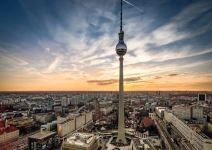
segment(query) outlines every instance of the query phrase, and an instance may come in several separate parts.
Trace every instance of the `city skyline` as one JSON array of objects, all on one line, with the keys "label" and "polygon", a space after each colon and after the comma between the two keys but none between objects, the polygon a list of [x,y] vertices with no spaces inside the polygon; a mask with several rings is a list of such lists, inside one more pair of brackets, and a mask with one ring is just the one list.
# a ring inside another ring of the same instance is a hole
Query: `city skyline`
[{"label": "city skyline", "polygon": [[[57,1],[16,1],[1,1],[0,11],[0,91],[70,91],[75,90],[84,91],[118,90],[118,56],[116,56],[114,48],[118,40],[117,35],[119,28],[119,0],[98,1],[92,0],[87,1],[83,0]],[[124,29],[127,34],[125,38],[128,48],[128,52],[125,57],[124,65],[125,71],[125,91],[137,90],[179,90],[188,91],[197,90],[212,91],[212,39],[210,38],[212,34],[212,22],[210,19],[212,16],[212,4],[209,0],[197,1],[171,1],[167,0],[159,1],[147,1],[129,0],[124,3],[124,24]]]}]

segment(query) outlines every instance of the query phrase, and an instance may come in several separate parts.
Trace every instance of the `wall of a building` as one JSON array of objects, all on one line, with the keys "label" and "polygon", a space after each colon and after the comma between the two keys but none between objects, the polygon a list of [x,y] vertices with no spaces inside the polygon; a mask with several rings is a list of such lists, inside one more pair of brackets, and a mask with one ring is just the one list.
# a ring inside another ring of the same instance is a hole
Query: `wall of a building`
[{"label": "wall of a building", "polygon": [[17,138],[19,137],[19,130],[15,130],[15,131],[7,133],[5,131],[4,133],[0,135],[0,143],[6,142]]},{"label": "wall of a building", "polygon": [[170,112],[165,111],[164,114],[164,119],[168,122],[172,123],[172,125],[176,127],[184,136],[194,147],[195,149],[200,150],[211,150],[207,148],[209,147],[212,147],[212,141],[211,139],[207,139],[203,137],[191,129],[189,126],[179,119],[174,115]]},{"label": "wall of a building", "polygon": [[78,115],[80,116],[75,116],[71,118],[73,119],[68,118],[70,119],[60,119],[60,122],[59,120],[57,126],[57,131],[59,135],[60,136],[62,137],[74,131],[75,130],[82,128],[84,125],[92,121],[92,112],[87,112],[89,113]]}]

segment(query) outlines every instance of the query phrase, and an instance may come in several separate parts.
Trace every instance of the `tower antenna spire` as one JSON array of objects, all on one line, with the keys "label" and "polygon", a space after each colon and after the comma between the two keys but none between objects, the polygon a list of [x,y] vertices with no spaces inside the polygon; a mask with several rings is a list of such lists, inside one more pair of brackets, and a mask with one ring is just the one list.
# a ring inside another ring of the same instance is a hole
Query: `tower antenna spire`
[{"label": "tower antenna spire", "polygon": [[122,5],[123,1],[124,0],[120,0],[121,6],[120,10],[121,8],[120,16],[120,31],[122,31],[122,7],[123,3]]}]

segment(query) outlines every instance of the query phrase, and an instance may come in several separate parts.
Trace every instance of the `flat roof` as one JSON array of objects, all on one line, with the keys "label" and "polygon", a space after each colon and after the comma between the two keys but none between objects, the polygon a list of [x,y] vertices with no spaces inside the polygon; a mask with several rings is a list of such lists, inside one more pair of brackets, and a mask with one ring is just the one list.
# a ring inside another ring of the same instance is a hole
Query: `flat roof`
[{"label": "flat roof", "polygon": [[59,123],[57,124],[64,124],[70,121],[73,121],[75,119],[73,118],[69,118],[69,119],[62,121]]},{"label": "flat roof", "polygon": [[95,138],[95,135],[94,134],[86,133],[75,133],[67,139],[67,142],[70,144],[78,145],[83,146],[89,145]]},{"label": "flat roof", "polygon": [[52,136],[56,134],[55,132],[47,131],[41,131],[43,132],[39,132],[30,136],[29,137],[29,138],[34,139],[40,140],[51,137]]}]

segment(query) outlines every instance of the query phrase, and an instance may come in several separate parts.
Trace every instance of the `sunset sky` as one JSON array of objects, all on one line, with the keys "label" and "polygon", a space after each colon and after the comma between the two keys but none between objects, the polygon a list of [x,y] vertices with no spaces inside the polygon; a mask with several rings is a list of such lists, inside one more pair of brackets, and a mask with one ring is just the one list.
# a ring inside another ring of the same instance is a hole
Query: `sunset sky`
[{"label": "sunset sky", "polygon": [[[53,91],[62,90],[70,91],[75,90],[118,90],[118,85],[119,61],[115,51],[115,46],[118,42],[119,22],[119,0],[0,0],[0,91],[44,91],[49,90]],[[128,51],[124,58],[124,66],[125,90],[212,90],[212,0],[127,0],[135,6],[134,7],[125,2],[123,6],[123,13],[125,37],[125,42],[127,45]]]}]

